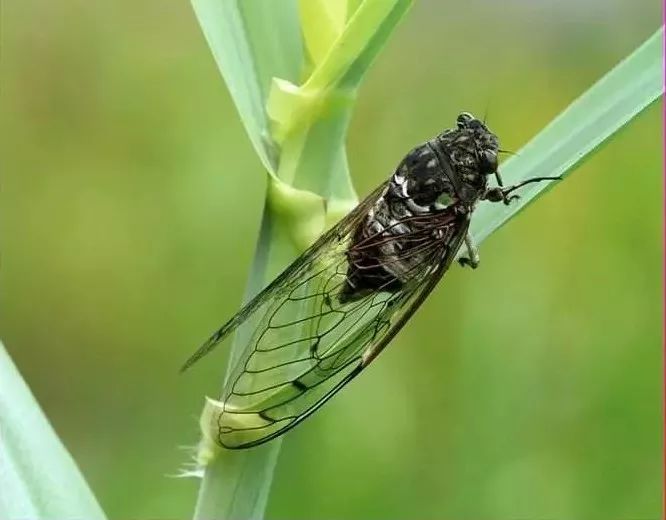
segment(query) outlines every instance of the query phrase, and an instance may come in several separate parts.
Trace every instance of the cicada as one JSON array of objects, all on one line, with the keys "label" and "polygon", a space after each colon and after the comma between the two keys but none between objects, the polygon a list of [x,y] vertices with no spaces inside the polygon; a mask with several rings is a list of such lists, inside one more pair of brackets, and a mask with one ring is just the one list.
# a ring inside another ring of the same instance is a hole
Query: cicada
[{"label": "cicada", "polygon": [[[483,121],[464,111],[457,118],[456,125],[409,151],[390,178],[319,239],[202,345],[185,363],[183,371],[204,356],[246,321],[252,332],[241,354],[235,358],[220,401],[214,401],[213,437],[221,446],[232,449],[253,447],[277,437],[303,421],[367,367],[401,329],[435,287],[462,247],[466,248],[458,262],[476,269],[480,259],[468,231],[473,211],[480,201],[508,204],[518,196],[513,193],[524,184],[555,179],[559,177],[535,177],[514,186],[504,187],[498,169],[499,140]],[[489,177],[495,176],[497,186],[489,186]]]}]

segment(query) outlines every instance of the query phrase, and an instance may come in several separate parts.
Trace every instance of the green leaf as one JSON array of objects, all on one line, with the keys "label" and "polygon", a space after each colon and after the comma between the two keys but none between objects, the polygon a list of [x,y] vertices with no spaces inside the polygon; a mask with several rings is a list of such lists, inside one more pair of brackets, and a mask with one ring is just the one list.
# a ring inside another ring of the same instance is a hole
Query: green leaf
[{"label": "green leaf", "polygon": [[[575,101],[501,167],[502,175],[506,184],[514,184],[533,176],[550,176],[565,175],[585,160],[603,143],[664,93],[662,77],[663,55],[662,44],[664,31],[662,27],[642,45],[620,63]],[[528,185],[519,191],[522,198],[508,206],[497,204],[481,204],[474,214],[470,232],[478,244],[521,210],[544,190],[554,185],[558,181]]]},{"label": "green leaf", "polygon": [[299,3],[304,41],[310,58],[315,65],[321,63],[334,43],[343,31],[348,20],[348,6],[346,2],[337,0],[300,0]]},{"label": "green leaf", "polygon": [[0,344],[0,519],[105,519],[104,514],[76,465],[50,424],[1,343]]},{"label": "green leaf", "polygon": [[271,2],[263,0],[192,0],[192,4],[207,41],[235,104],[250,139],[265,168],[273,174],[277,169],[278,152],[271,137],[269,120],[264,109],[272,77],[276,76],[298,82],[303,60],[303,51],[296,3],[292,0]]}]

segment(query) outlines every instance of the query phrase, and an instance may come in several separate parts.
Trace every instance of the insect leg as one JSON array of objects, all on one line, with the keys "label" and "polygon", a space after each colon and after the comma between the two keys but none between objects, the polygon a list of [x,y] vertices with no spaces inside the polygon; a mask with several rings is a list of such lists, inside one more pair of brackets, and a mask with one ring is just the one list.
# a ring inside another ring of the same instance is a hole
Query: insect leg
[{"label": "insect leg", "polygon": [[480,259],[477,246],[474,243],[468,232],[465,237],[465,243],[467,250],[467,257],[460,257],[458,260],[461,266],[469,266],[473,269],[475,269],[479,266]]},{"label": "insect leg", "polygon": [[562,176],[555,176],[553,177],[534,177],[512,186],[506,187],[502,187],[500,182],[500,187],[493,187],[487,189],[482,198],[483,200],[487,200],[493,202],[502,202],[506,205],[509,205],[512,201],[520,198],[520,196],[515,194],[510,194],[520,188],[530,183],[557,180],[561,180]]}]

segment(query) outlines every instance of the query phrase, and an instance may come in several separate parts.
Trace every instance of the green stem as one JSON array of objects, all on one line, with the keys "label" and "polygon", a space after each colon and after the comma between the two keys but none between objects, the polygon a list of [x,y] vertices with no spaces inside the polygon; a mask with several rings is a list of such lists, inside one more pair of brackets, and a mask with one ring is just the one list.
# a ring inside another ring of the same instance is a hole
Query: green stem
[{"label": "green stem", "polygon": [[[248,519],[262,518],[266,507],[274,470],[281,446],[281,438],[253,449],[232,451],[219,449],[216,455],[206,467],[204,479],[200,488],[194,518],[198,520],[225,519]],[[285,230],[278,224],[272,211],[266,206],[264,213],[249,282],[244,300],[248,300],[289,263],[296,253],[289,240],[284,237]],[[241,353],[251,331],[242,326],[234,336],[229,366],[233,366],[234,358]],[[225,379],[229,377],[229,370]]]}]

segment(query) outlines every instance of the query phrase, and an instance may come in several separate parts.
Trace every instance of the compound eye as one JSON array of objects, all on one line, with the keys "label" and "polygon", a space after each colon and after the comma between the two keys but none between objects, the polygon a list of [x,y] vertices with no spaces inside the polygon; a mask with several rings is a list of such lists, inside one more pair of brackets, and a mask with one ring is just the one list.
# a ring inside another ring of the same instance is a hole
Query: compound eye
[{"label": "compound eye", "polygon": [[481,172],[486,175],[491,174],[496,172],[498,167],[498,160],[497,155],[494,151],[490,150],[486,150],[481,153],[480,159],[480,164]]},{"label": "compound eye", "polygon": [[457,124],[458,128],[463,128],[467,126],[469,122],[475,119],[470,113],[466,112],[462,112],[457,118]]}]

